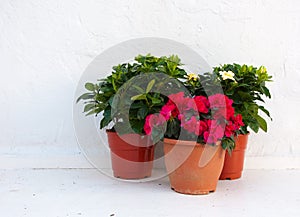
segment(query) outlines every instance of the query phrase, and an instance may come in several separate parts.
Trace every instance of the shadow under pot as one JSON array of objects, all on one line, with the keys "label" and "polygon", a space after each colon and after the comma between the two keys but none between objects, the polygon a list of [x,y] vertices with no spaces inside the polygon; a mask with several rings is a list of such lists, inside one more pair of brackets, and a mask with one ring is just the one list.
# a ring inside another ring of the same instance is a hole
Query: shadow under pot
[{"label": "shadow under pot", "polygon": [[150,177],[152,172],[154,156],[154,145],[150,137],[150,136],[141,135],[137,134],[126,134],[120,135],[115,132],[107,130],[108,141],[111,152],[111,158],[113,173],[115,177],[123,179],[140,179]]}]

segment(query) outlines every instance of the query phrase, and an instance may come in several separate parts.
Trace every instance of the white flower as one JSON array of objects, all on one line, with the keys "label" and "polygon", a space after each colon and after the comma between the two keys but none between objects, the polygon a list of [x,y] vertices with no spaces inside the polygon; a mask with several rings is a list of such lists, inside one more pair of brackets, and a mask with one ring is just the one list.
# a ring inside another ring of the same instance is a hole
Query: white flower
[{"label": "white flower", "polygon": [[221,71],[219,72],[222,77],[223,80],[229,79],[235,81],[236,83],[236,80],[234,78],[234,73],[231,71]]}]

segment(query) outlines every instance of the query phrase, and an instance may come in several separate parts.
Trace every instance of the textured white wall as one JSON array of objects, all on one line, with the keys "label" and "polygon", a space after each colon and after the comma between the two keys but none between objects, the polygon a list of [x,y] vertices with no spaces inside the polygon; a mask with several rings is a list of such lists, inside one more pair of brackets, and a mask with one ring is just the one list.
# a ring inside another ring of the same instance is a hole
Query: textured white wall
[{"label": "textured white wall", "polygon": [[234,62],[258,65],[264,64],[276,81],[269,86],[274,98],[266,103],[274,119],[270,125],[268,135],[262,132],[251,137],[247,156],[300,157],[300,117],[299,113],[300,101],[300,22],[300,2],[296,0],[275,1],[271,0],[218,0],[214,1],[182,0],[154,0],[150,1],[126,0],[64,0],[0,0],[0,60],[1,66],[0,93],[0,156],[27,156],[31,159],[37,156],[73,156],[79,153],[74,134],[72,123],[72,104],[74,91],[81,74],[90,61],[105,49],[122,41],[134,38],[148,36],[163,37],[179,41],[191,47],[203,56],[211,66]]}]

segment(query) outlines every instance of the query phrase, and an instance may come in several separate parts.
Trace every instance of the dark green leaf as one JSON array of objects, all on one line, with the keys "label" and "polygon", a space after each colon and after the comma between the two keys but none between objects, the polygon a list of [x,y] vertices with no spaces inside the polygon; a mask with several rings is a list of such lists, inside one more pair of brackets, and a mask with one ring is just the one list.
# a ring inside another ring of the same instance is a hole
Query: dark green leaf
[{"label": "dark green leaf", "polygon": [[271,98],[271,95],[268,88],[264,86],[262,86],[263,91],[264,93],[267,97]]},{"label": "dark green leaf", "polygon": [[100,129],[102,129],[108,125],[111,121],[111,119],[107,117],[104,116],[101,121],[100,124]]},{"label": "dark green leaf", "polygon": [[261,116],[257,115],[256,117],[257,123],[258,121],[259,126],[263,131],[267,132],[267,123],[266,122]]},{"label": "dark green leaf", "polygon": [[269,111],[262,106],[259,106],[259,109],[264,112],[267,116],[271,118],[272,121],[272,119],[269,112]]},{"label": "dark green leaf", "polygon": [[137,115],[138,119],[142,120],[143,118],[144,120],[148,113],[148,107],[143,107],[139,109],[137,113]]},{"label": "dark green leaf", "polygon": [[256,121],[252,122],[249,122],[249,126],[256,134],[258,131],[260,126],[259,126],[258,122],[254,122]]}]

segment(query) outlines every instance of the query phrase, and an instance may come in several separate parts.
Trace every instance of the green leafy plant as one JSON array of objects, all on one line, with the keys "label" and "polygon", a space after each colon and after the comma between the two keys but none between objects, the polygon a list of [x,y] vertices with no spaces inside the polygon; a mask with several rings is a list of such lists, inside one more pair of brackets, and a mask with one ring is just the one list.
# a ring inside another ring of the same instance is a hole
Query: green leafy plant
[{"label": "green leafy plant", "polygon": [[[174,82],[170,85],[170,79],[180,79],[186,77],[186,72],[182,69],[180,59],[176,55],[157,57],[149,55],[138,55],[133,63],[125,63],[114,66],[110,75],[100,80],[96,83],[86,83],[85,86],[87,92],[82,94],[77,100],[77,102],[83,100],[85,105],[83,111],[87,115],[94,115],[103,114],[100,124],[101,129],[113,123],[113,131],[117,127],[124,133],[130,132],[131,127],[135,133],[144,134],[143,128],[146,116],[155,113],[159,112],[167,99],[164,95],[160,94],[160,89],[167,93],[168,89],[173,91],[177,88]],[[131,122],[129,126],[123,122],[127,119]],[[155,91],[152,90],[155,85]],[[162,74],[167,76],[159,76]]]},{"label": "green leafy plant", "polygon": [[253,66],[234,64],[225,64],[220,66],[213,69],[213,73],[209,75],[211,79],[216,82],[220,82],[223,89],[225,95],[226,95],[233,100],[233,106],[236,112],[242,115],[245,126],[241,127],[241,133],[244,134],[248,133],[248,127],[250,127],[253,131],[257,133],[261,129],[267,133],[267,123],[263,117],[259,114],[259,110],[263,112],[267,117],[271,118],[269,111],[263,106],[265,102],[263,97],[272,98],[269,90],[266,86],[266,82],[272,81],[272,76],[268,75],[266,68],[263,65],[258,68]]}]

